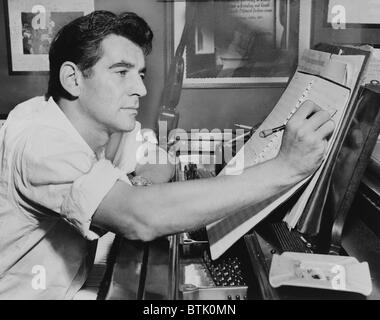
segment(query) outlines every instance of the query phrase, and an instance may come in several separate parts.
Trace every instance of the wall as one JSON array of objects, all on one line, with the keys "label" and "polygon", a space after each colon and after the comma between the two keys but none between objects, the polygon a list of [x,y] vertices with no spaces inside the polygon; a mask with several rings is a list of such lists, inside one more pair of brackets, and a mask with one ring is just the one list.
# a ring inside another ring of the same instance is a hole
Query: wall
[{"label": "wall", "polygon": [[205,128],[211,129],[216,128],[234,128],[234,123],[253,125],[263,121],[278,100],[283,90],[279,88],[253,88],[248,89],[187,89],[183,91],[179,105],[180,115],[180,119],[179,126],[185,129],[196,128],[200,129]]},{"label": "wall", "polygon": [[4,0],[1,0],[0,7],[0,114],[8,114],[11,109],[18,103],[36,95],[44,94],[47,83],[47,76],[31,75],[23,76],[25,75],[9,76],[8,71],[8,53],[7,49],[8,45],[6,35],[4,8]]},{"label": "wall", "polygon": [[[183,90],[178,108],[181,114],[180,126],[186,129],[193,128],[232,128],[234,123],[254,124],[263,120],[275,104],[282,92],[283,88],[248,88],[246,89],[187,89]],[[134,11],[148,21],[155,35],[153,46],[153,52],[147,58],[147,72],[146,82],[148,94],[142,101],[138,119],[147,127],[153,127],[155,122],[155,115],[163,86],[165,70],[165,5],[171,4],[150,0],[95,0],[95,9],[111,10],[115,12],[128,11]],[[44,95],[47,85],[48,77],[43,75],[8,75],[8,57],[6,35],[5,31],[4,0],[1,0],[0,11],[0,114],[7,114],[16,104],[36,95]]]}]

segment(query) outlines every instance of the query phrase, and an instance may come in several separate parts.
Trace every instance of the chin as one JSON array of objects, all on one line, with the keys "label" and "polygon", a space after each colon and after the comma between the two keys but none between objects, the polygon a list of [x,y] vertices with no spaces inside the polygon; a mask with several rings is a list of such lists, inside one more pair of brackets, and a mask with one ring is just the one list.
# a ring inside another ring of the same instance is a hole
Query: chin
[{"label": "chin", "polygon": [[121,127],[121,131],[133,131],[136,125],[136,121],[132,121],[134,122],[128,123],[126,126],[125,124]]},{"label": "chin", "polygon": [[134,130],[134,129],[136,126],[136,120],[134,116],[132,117],[129,116],[127,117],[118,116],[120,117],[115,121],[113,121],[112,126],[113,130],[116,132],[128,132]]}]

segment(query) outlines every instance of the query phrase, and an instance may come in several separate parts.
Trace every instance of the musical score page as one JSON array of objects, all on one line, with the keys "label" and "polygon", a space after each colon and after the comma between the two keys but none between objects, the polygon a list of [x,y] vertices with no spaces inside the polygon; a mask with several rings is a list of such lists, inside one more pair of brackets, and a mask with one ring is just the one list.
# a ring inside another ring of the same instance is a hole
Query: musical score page
[{"label": "musical score page", "polygon": [[[274,158],[278,154],[281,144],[283,132],[278,132],[262,139],[259,134],[262,130],[277,127],[286,123],[303,102],[308,99],[319,105],[320,107],[330,111],[334,109],[337,111],[334,116],[334,121],[339,125],[344,109],[348,102],[350,95],[350,90],[347,88],[324,79],[317,76],[300,72],[296,72],[290,83],[273,110],[264,121],[246,144],[241,148],[237,154],[227,165],[220,174],[240,174],[243,169]],[[284,192],[262,202],[240,211],[231,213],[228,217],[207,226],[207,230],[210,246],[211,258],[216,259],[222,254],[234,243],[242,236],[251,229],[271,212],[294,194],[303,185],[311,178],[308,177],[290,189]]]}]

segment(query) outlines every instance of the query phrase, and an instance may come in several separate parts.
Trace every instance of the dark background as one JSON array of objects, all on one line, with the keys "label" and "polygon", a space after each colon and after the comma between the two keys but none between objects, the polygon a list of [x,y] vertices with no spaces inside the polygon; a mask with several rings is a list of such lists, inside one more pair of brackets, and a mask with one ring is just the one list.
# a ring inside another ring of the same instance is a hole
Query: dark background
[{"label": "dark background", "polygon": [[[283,92],[284,88],[265,87],[267,88],[199,89],[184,89],[178,108],[181,114],[179,126],[185,129],[196,128],[206,128],[210,129],[217,128],[233,128],[233,123],[250,124],[255,124],[262,121],[271,110]],[[143,126],[153,128],[155,123],[155,117],[164,83],[166,54],[171,51],[166,46],[166,27],[167,23],[166,8],[172,3],[153,0],[95,0],[95,9],[109,10],[118,13],[124,11],[134,11],[145,19],[150,25],[154,33],[153,51],[147,58],[147,65],[148,73],[145,81],[148,91],[148,95],[142,99],[138,120],[142,122]],[[6,33],[4,0],[0,0],[0,114],[7,114],[17,104],[34,96],[45,94],[48,80],[48,75],[31,74],[25,75],[9,75],[8,60],[8,43]]]}]

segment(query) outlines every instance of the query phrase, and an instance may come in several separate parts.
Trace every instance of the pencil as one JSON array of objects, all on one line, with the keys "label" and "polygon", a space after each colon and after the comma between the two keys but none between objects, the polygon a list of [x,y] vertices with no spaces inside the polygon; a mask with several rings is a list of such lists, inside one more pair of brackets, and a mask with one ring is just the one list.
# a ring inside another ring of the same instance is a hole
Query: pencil
[{"label": "pencil", "polygon": [[245,125],[239,124],[234,124],[235,126],[243,129],[252,130],[252,129],[254,127]]},{"label": "pencil", "polygon": [[265,138],[274,133],[281,131],[285,129],[286,125],[282,125],[278,127],[276,127],[271,129],[263,130],[259,133],[259,135],[261,138]]},{"label": "pencil", "polygon": [[[273,134],[274,133],[284,130],[286,126],[284,123],[283,125],[271,129],[263,130],[259,133],[259,135],[261,138],[265,138]],[[330,116],[330,118],[334,118],[333,117],[337,112],[337,110],[335,109],[331,110],[329,111],[331,111]]]},{"label": "pencil", "polygon": [[223,144],[225,146],[231,146],[233,143],[234,142],[243,138],[244,138],[252,132],[247,132],[234,138],[228,141]]}]

